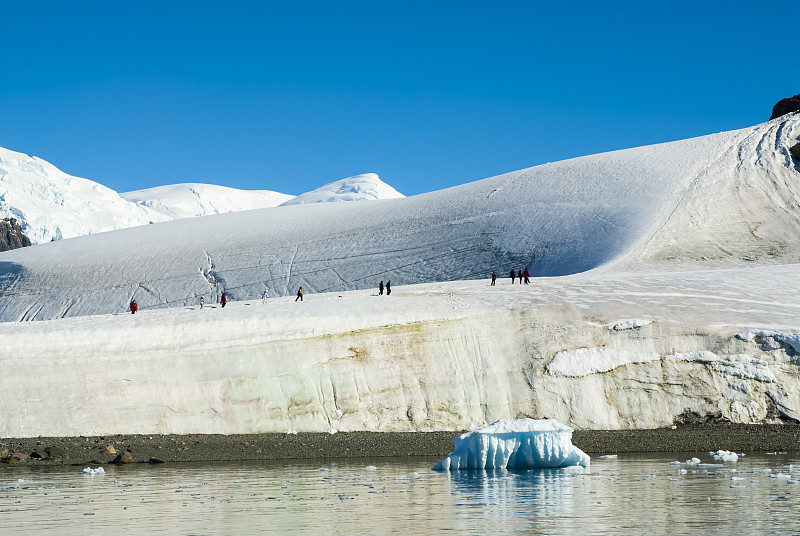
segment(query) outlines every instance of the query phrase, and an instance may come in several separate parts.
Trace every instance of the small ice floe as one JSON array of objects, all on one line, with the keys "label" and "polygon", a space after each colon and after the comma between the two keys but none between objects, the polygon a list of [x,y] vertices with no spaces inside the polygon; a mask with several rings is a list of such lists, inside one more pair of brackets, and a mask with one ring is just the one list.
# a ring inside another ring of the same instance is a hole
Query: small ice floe
[{"label": "small ice floe", "polygon": [[290,429],[286,431],[287,436],[288,435],[296,435],[299,433],[296,430]]},{"label": "small ice floe", "polygon": [[700,463],[695,465],[698,468],[706,469],[715,468],[722,468],[724,464],[706,463]]},{"label": "small ice floe", "polygon": [[104,475],[105,473],[103,467],[91,468],[92,467],[87,467],[82,470],[83,474],[88,475]]},{"label": "small ice floe", "polygon": [[326,432],[331,435],[338,433],[336,432],[338,431],[332,428],[331,428]]},{"label": "small ice floe", "polygon": [[688,471],[685,469],[679,469],[676,474],[683,475],[688,474]]},{"label": "small ice floe", "polygon": [[725,462],[737,462],[740,455],[734,452],[729,451],[725,450],[719,450],[715,452],[709,452],[713,459]]},{"label": "small ice floe", "polygon": [[690,465],[692,466],[700,464],[701,460],[695,457],[691,459],[684,462],[677,461],[669,462],[669,465]]},{"label": "small ice floe", "polygon": [[618,455],[614,454],[612,455],[602,455],[598,457],[601,459],[617,459],[618,457]]},{"label": "small ice floe", "polygon": [[365,470],[370,471],[374,471],[378,468],[376,466],[370,465],[365,467]]},{"label": "small ice floe", "polygon": [[572,429],[552,419],[539,420],[529,419],[499,420],[491,424],[463,434],[453,440],[454,446],[453,452],[434,466],[432,470],[497,469],[565,468],[572,466],[589,467],[590,457],[571,443]]},{"label": "small ice floe", "polygon": [[769,475],[772,478],[783,479],[787,479],[787,480],[791,478],[791,475],[787,473],[774,473]]}]

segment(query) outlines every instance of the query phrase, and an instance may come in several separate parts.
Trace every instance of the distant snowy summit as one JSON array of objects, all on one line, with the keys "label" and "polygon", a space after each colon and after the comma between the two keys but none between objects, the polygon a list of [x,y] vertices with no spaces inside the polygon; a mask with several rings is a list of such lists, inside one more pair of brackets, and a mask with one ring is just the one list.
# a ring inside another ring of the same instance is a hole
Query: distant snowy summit
[{"label": "distant snowy summit", "polygon": [[295,196],[267,190],[243,190],[209,184],[185,183],[151,188],[122,193],[121,197],[127,200],[156,211],[172,219],[177,219],[240,211],[274,207],[294,198]]},{"label": "distant snowy summit", "polygon": [[42,159],[0,147],[0,220],[15,217],[23,232],[33,244],[185,218],[274,207],[284,204],[293,204],[334,201],[350,201],[402,197],[395,189],[380,180],[376,174],[368,173],[333,182],[311,192],[296,196],[265,190],[241,190],[217,185],[194,183],[175,184],[128,192],[121,194],[94,181],[69,175]]},{"label": "distant snowy summit", "polygon": [[282,203],[282,206],[313,203],[373,200],[382,199],[403,198],[405,196],[381,180],[376,173],[365,173],[329,183],[315,190],[302,194]]}]

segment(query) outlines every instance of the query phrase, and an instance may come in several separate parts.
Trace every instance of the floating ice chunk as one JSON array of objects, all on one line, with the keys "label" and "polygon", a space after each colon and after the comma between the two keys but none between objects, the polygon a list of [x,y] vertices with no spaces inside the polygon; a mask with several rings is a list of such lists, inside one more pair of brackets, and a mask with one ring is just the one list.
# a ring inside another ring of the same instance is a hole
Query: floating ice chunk
[{"label": "floating ice chunk", "polygon": [[298,433],[296,430],[290,429],[285,432],[288,435],[297,435]]},{"label": "floating ice chunk", "polygon": [[615,454],[613,455],[602,455],[598,457],[601,459],[617,459],[618,457],[619,456]]},{"label": "floating ice chunk", "polygon": [[93,475],[104,475],[105,473],[103,467],[91,468],[92,467],[87,467],[83,469],[83,474],[95,476]]},{"label": "floating ice chunk", "polygon": [[452,453],[434,466],[433,470],[484,469],[514,469],[553,468],[573,466],[587,467],[590,463],[590,457],[570,443],[573,429],[554,420],[517,419],[508,421],[499,420],[491,424],[461,435],[453,440],[454,448]]},{"label": "floating ice chunk", "polygon": [[370,465],[365,467],[365,470],[370,471],[374,471],[378,468],[376,466]]},{"label": "floating ice chunk", "polygon": [[734,462],[738,461],[739,455],[734,452],[723,450],[719,450],[715,452],[709,452],[709,454],[713,456],[713,459],[725,462]]},{"label": "floating ice chunk", "polygon": [[696,465],[700,464],[701,460],[695,457],[691,459],[684,462],[677,461],[669,462],[669,465]]}]

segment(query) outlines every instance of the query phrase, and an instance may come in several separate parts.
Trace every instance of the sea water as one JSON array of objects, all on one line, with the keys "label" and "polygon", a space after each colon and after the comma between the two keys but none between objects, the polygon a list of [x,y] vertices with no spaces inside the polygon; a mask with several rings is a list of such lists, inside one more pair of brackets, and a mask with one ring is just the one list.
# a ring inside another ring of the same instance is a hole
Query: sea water
[{"label": "sea water", "polygon": [[[155,535],[248,534],[487,534],[510,533],[567,535],[606,534],[795,534],[800,524],[800,453],[749,453],[734,463],[715,463],[708,453],[684,453],[668,455],[620,455],[615,458],[593,458],[590,468],[513,471],[483,471],[433,472],[430,468],[438,458],[394,458],[265,462],[105,466],[105,474],[84,474],[81,467],[37,467],[33,464],[0,470],[0,534],[48,534],[67,536],[94,534]],[[704,464],[676,464],[697,456]]]}]

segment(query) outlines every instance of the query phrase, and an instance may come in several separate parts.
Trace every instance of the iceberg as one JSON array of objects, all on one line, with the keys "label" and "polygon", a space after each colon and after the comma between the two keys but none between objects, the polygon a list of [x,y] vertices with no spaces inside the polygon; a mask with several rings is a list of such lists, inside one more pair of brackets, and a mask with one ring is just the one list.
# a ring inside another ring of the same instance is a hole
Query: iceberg
[{"label": "iceberg", "polygon": [[499,420],[491,424],[463,434],[453,440],[454,446],[453,452],[434,466],[432,470],[441,471],[472,469],[514,469],[559,468],[573,466],[589,467],[590,457],[571,443],[573,429],[553,419],[536,420],[527,419]]}]

